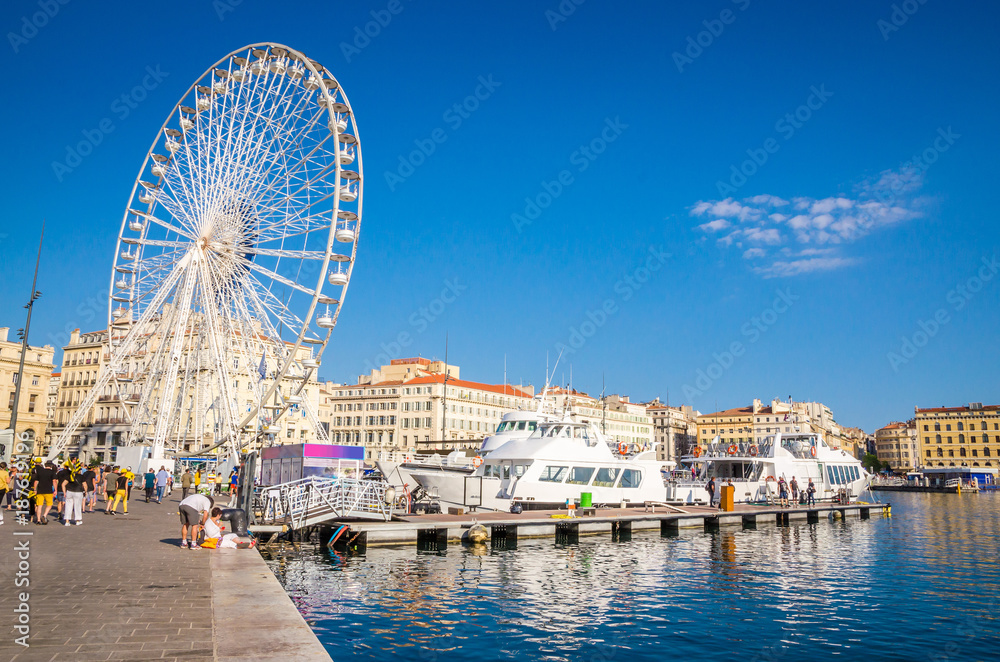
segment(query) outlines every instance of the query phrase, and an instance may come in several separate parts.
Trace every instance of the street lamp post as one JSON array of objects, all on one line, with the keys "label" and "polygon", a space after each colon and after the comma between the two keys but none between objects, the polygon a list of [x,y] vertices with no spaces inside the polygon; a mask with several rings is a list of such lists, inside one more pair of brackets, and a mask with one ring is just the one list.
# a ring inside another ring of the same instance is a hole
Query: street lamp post
[{"label": "street lamp post", "polygon": [[42,243],[44,236],[44,221],[43,221],[40,239],[29,302],[24,306],[27,310],[25,326],[20,335],[22,341],[18,371],[10,422],[10,429],[16,436],[16,423],[26,355],[27,351],[31,317],[34,302],[42,295],[36,289]]}]

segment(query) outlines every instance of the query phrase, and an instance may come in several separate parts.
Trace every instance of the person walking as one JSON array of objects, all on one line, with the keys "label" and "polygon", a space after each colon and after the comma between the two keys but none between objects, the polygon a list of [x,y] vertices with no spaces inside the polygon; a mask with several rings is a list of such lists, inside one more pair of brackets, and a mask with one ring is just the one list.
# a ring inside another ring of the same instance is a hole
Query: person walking
[{"label": "person walking", "polygon": [[93,482],[93,491],[91,495],[91,500],[89,508],[89,512],[93,512],[93,510],[96,505],[98,498],[103,492],[103,476],[105,468],[103,464],[99,464],[92,469],[95,475]]},{"label": "person walking", "polygon": [[103,473],[104,478],[102,488],[106,496],[105,501],[105,513],[110,515],[110,505],[113,501],[117,490],[117,481],[119,476],[117,468],[109,465],[108,470]]},{"label": "person walking", "polygon": [[84,491],[83,512],[94,512],[94,507],[96,503],[96,486],[97,476],[96,471],[92,468],[88,468],[82,473],[82,478],[84,486]]},{"label": "person walking", "polygon": [[713,508],[715,501],[715,496],[716,488],[715,479],[713,476],[705,487],[709,494],[709,501],[708,505]]},{"label": "person walking", "polygon": [[799,486],[795,476],[792,476],[789,486],[791,491],[792,503],[799,504]]},{"label": "person walking", "polygon": [[807,506],[811,505],[814,506],[816,505],[815,496],[816,488],[812,479],[810,477],[806,491],[807,495]]},{"label": "person walking", "polygon": [[154,493],[156,480],[156,476],[151,467],[149,467],[144,475],[145,502],[149,504],[150,499],[154,497]]},{"label": "person walking", "polygon": [[117,476],[116,488],[114,501],[111,506],[109,511],[111,515],[117,515],[117,507],[119,503],[123,504],[123,514],[127,514],[127,509],[130,484],[134,475],[127,469]]},{"label": "person walking", "polygon": [[78,458],[72,458],[65,465],[64,469],[60,474],[60,486],[65,498],[64,521],[64,526],[81,525],[84,494],[83,466]]},{"label": "person walking", "polygon": [[229,480],[229,494],[230,498],[227,507],[231,508],[235,506],[237,497],[239,481],[238,469],[234,467]]},{"label": "person walking", "polygon": [[[211,497],[195,493],[182,500],[179,507],[179,513],[181,525],[181,548],[198,549],[197,539],[199,530],[209,516],[210,512],[214,506],[214,501]],[[190,532],[190,545],[187,541]]]},{"label": "person walking", "polygon": [[47,465],[40,464],[36,466],[31,484],[35,493],[36,507],[36,523],[44,525],[48,524],[47,516],[53,505],[53,496],[56,490],[56,472],[50,461]]},{"label": "person walking", "polygon": [[[8,491],[12,489],[10,482],[10,474],[7,469],[7,462],[0,462],[0,503],[2,503],[3,498]],[[0,510],[0,525],[4,524],[3,512],[4,511]]]},{"label": "person walking", "polygon": [[167,486],[169,475],[164,466],[161,466],[155,476],[156,498],[156,503],[161,503]]},{"label": "person walking", "polygon": [[174,476],[172,472],[168,472],[168,476],[166,488],[166,496],[170,496],[172,492],[173,487],[174,483]]},{"label": "person walking", "polygon": [[784,507],[788,507],[788,485],[785,480],[783,476],[778,480],[779,498],[779,505]]},{"label": "person walking", "polygon": [[8,490],[6,494],[6,510],[13,510],[14,497],[17,491],[19,473],[16,466],[12,464],[9,468]]},{"label": "person walking", "polygon": [[187,498],[188,492],[194,484],[194,476],[191,471],[190,467],[187,467],[182,477],[182,501]]}]

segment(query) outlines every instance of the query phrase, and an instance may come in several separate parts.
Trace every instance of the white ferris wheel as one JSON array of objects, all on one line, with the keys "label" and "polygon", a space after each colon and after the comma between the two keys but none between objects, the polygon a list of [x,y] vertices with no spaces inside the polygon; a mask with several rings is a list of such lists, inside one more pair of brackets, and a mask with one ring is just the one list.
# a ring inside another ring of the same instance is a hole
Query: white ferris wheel
[{"label": "white ferris wheel", "polygon": [[110,355],[92,388],[50,450],[50,458],[63,450],[96,404],[113,403],[128,433],[121,443],[153,445],[153,452],[224,448],[234,453],[264,435],[277,433],[279,419],[291,410],[309,420],[321,440],[327,437],[302,389],[315,377],[321,357],[339,316],[354,265],[362,208],[362,163],[359,135],[350,103],[336,79],[321,64],[286,46],[262,42],[234,51],[213,65],[189,88],[167,118],[149,149],[127,204],[115,252],[108,324]]}]

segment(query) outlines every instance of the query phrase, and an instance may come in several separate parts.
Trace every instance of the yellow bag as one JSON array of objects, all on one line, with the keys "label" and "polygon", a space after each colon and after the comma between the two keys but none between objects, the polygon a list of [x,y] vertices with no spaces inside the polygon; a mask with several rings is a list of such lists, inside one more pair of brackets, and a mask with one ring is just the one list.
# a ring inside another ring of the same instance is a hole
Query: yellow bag
[{"label": "yellow bag", "polygon": [[201,543],[200,547],[212,549],[216,549],[219,542],[219,538],[207,538]]}]

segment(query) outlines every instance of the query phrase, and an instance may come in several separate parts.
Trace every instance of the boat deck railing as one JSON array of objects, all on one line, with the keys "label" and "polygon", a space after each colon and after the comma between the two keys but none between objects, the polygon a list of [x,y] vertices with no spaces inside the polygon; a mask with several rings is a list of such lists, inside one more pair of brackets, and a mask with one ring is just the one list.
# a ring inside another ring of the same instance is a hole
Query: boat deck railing
[{"label": "boat deck railing", "polygon": [[400,464],[416,464],[447,467],[466,468],[474,468],[473,457],[457,456],[453,457],[432,453],[416,453],[400,451],[382,451],[376,452],[373,460],[380,462],[392,462]]}]

